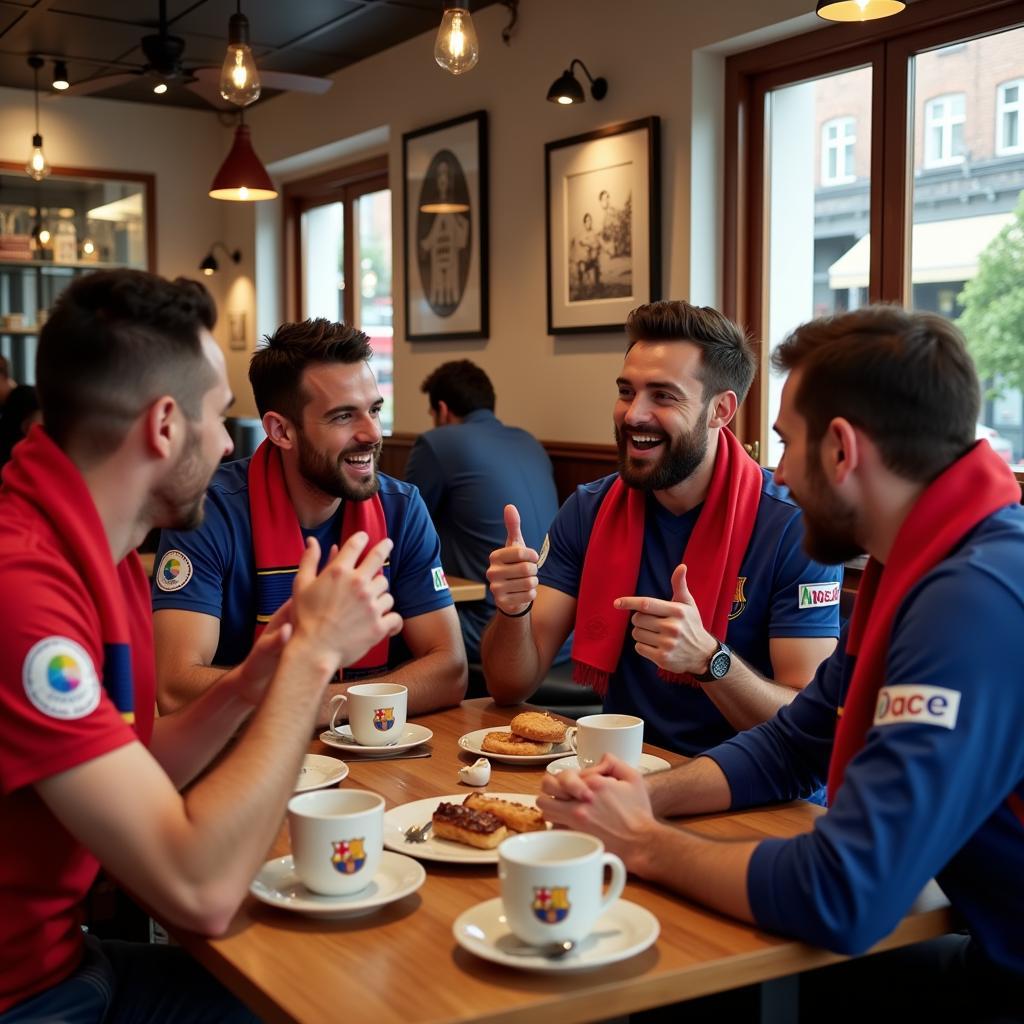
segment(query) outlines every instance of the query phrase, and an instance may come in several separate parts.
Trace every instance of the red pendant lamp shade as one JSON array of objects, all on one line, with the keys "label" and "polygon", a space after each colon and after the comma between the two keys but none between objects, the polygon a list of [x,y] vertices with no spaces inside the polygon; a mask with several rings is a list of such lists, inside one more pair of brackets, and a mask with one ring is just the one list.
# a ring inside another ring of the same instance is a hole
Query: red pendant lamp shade
[{"label": "red pendant lamp shade", "polygon": [[239,123],[231,150],[213,180],[209,194],[212,198],[235,201],[256,201],[276,198],[278,194],[268,173],[252,147],[249,126]]}]

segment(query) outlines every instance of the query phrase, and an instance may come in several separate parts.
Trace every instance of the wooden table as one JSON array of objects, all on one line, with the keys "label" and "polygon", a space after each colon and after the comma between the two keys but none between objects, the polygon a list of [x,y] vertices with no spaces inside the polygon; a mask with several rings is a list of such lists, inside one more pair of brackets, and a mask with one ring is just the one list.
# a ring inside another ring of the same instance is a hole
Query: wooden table
[{"label": "wooden table", "polygon": [[[623,896],[653,911],[662,925],[657,945],[633,959],[589,972],[540,975],[490,964],[462,950],[452,938],[451,924],[463,910],[500,893],[495,867],[460,867],[426,862],[428,879],[419,892],[369,915],[338,921],[319,921],[267,907],[248,898],[225,936],[215,940],[175,931],[182,945],[267,1021],[423,1022],[492,1021],[507,1024],[557,1020],[566,1024],[609,1017],[784,976],[843,959],[825,951],[760,931],[689,903],[645,883],[629,881]],[[434,730],[431,759],[370,762],[349,759],[351,773],[343,787],[371,789],[385,796],[388,809],[404,802],[461,791],[455,770],[470,757],[458,754],[457,737],[480,727],[507,723],[513,713],[482,699],[417,720]],[[688,821],[687,826],[708,835],[732,838],[788,837],[809,830],[820,808],[800,803],[764,810],[718,815]],[[951,929],[948,906],[934,884],[876,952],[942,934]],[[512,793],[537,793],[544,768],[523,769],[495,764],[489,791]],[[278,856],[288,850],[285,828],[272,851]],[[656,748],[647,748],[677,763],[681,759]],[[316,741],[314,752],[338,754]]]}]

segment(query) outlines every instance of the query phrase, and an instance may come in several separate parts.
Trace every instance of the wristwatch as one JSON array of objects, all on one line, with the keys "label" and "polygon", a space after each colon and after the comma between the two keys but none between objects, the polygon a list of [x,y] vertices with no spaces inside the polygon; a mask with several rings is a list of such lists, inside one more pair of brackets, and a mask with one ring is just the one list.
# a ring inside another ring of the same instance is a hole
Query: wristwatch
[{"label": "wristwatch", "polygon": [[694,678],[700,682],[708,682],[720,680],[727,675],[731,667],[731,649],[723,642],[718,639],[716,648],[709,658],[707,670],[702,674],[695,674]]}]

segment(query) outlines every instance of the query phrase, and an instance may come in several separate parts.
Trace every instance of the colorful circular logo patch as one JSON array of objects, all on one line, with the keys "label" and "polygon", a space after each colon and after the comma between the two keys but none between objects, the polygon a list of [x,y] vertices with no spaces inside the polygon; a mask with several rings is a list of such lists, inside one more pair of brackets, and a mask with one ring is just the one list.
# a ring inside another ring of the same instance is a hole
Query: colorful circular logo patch
[{"label": "colorful circular logo patch", "polygon": [[100,683],[91,658],[82,646],[67,637],[49,637],[38,642],[30,649],[23,664],[23,683],[26,694],[31,702],[38,710],[51,717],[68,720],[81,718],[91,713],[98,706],[100,699]]},{"label": "colorful circular logo patch", "polygon": [[179,550],[173,549],[166,552],[158,565],[155,575],[155,580],[158,588],[165,592],[174,592],[183,588],[192,577],[193,571],[192,563],[186,554]]}]

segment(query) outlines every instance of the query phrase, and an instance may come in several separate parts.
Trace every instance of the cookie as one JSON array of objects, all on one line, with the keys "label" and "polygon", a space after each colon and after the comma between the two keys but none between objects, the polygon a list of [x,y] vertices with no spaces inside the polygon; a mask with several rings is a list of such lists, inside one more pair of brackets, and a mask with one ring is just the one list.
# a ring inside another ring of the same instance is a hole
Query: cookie
[{"label": "cookie", "polygon": [[525,756],[546,754],[551,751],[552,743],[531,741],[509,732],[495,731],[486,734],[481,744],[481,749],[488,752],[500,754]]},{"label": "cookie", "polygon": [[543,831],[546,827],[545,821],[539,809],[516,802],[505,800],[485,793],[472,793],[465,799],[463,806],[490,814],[499,819],[510,831],[517,832]]},{"label": "cookie", "polygon": [[511,731],[518,736],[537,742],[559,743],[564,740],[567,727],[564,723],[543,712],[529,711],[517,715],[510,724]]}]

